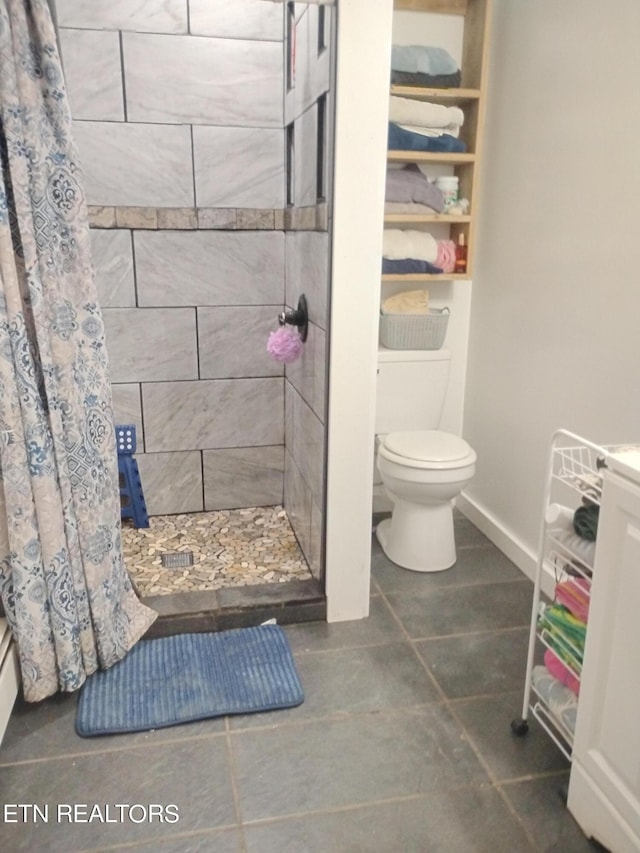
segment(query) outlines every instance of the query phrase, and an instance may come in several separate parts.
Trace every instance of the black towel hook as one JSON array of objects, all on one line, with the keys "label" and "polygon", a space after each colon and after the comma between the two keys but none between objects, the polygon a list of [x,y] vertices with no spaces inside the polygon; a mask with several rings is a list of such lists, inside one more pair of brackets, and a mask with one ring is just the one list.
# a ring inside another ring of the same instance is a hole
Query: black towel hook
[{"label": "black towel hook", "polygon": [[297,308],[293,310],[283,310],[278,316],[278,321],[280,326],[289,325],[293,325],[298,327],[299,336],[303,342],[306,341],[308,333],[308,308],[306,296],[303,293],[299,298]]}]

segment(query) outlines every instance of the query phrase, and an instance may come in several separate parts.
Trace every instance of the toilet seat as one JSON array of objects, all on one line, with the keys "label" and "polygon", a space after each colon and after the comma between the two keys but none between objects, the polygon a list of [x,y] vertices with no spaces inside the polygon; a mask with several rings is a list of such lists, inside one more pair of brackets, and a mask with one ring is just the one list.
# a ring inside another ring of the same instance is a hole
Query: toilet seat
[{"label": "toilet seat", "polygon": [[388,434],[382,438],[378,453],[391,462],[413,468],[432,469],[457,469],[475,463],[477,455],[464,439],[446,432],[435,430],[425,431],[402,431]]}]

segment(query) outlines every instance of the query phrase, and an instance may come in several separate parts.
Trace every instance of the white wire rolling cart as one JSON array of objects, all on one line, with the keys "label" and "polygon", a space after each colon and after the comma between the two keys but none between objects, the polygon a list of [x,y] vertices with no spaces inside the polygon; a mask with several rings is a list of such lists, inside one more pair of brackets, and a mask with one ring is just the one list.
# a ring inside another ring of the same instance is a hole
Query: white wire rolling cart
[{"label": "white wire rolling cart", "polygon": [[[535,664],[537,652],[543,647],[557,656],[559,644],[562,650],[561,662],[569,676],[579,683],[582,663],[582,648],[572,638],[570,629],[565,636],[562,630],[550,625],[548,608],[555,604],[559,589],[569,586],[584,595],[583,607],[587,612],[594,566],[595,536],[589,541],[575,533],[574,516],[578,507],[591,507],[590,514],[599,512],[602,490],[602,468],[606,467],[608,455],[621,448],[599,446],[567,430],[558,430],[553,437],[548,461],[531,619],[522,716],[511,723],[512,732],[519,737],[528,733],[528,719],[530,712],[560,749],[567,759],[571,760],[577,700],[565,707],[557,701],[550,701],[548,692],[542,692],[539,686],[543,679],[536,681],[536,676],[543,667]],[[547,603],[543,600],[543,574],[548,567],[555,577],[554,601]]]}]

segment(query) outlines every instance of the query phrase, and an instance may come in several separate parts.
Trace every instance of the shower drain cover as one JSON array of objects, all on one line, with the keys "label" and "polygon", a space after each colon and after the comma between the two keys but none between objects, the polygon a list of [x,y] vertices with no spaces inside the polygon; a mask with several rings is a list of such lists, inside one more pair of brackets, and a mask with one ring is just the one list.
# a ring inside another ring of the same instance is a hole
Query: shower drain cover
[{"label": "shower drain cover", "polygon": [[193,566],[194,563],[193,552],[189,551],[185,551],[181,552],[167,552],[161,554],[161,565],[165,568],[184,568]]}]

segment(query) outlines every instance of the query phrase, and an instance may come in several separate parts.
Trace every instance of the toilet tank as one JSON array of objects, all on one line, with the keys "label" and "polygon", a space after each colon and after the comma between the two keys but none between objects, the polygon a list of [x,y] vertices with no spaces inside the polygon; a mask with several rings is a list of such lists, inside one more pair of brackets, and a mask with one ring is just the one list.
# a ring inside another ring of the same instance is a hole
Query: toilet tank
[{"label": "toilet tank", "polygon": [[384,434],[396,431],[437,429],[440,424],[448,383],[450,364],[450,351],[445,349],[435,350],[392,350],[380,348],[378,355],[378,365],[376,403],[376,434]]}]

